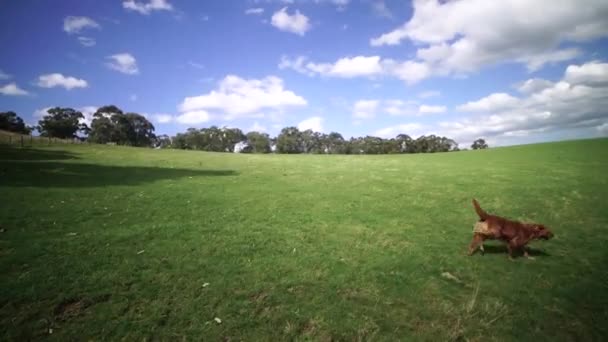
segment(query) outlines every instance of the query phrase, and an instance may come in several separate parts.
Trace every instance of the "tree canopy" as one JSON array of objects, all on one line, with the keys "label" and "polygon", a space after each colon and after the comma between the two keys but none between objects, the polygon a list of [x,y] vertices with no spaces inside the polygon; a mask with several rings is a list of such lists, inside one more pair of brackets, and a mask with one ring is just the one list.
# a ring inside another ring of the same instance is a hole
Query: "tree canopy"
[{"label": "tree canopy", "polygon": [[21,117],[18,116],[15,112],[11,111],[5,112],[0,112],[0,130],[4,130],[12,132],[24,134],[28,134],[31,132],[31,128],[26,125],[25,124]]},{"label": "tree canopy", "polygon": [[480,139],[475,140],[471,146],[472,149],[474,150],[481,149],[485,149],[489,147],[485,140],[480,138]]},{"label": "tree canopy", "polygon": [[144,147],[156,144],[155,128],[151,122],[142,115],[135,113],[125,113],[119,108],[113,105],[109,105],[101,107],[94,113],[89,136],[90,141],[96,143],[114,143],[120,145],[124,145]]},{"label": "tree canopy", "polygon": [[48,110],[47,113],[39,122],[38,130],[42,136],[55,137],[55,138],[68,139],[75,138],[77,132],[87,133],[89,129],[87,125],[81,122],[84,120],[84,115],[80,112],[71,108],[54,107]]}]

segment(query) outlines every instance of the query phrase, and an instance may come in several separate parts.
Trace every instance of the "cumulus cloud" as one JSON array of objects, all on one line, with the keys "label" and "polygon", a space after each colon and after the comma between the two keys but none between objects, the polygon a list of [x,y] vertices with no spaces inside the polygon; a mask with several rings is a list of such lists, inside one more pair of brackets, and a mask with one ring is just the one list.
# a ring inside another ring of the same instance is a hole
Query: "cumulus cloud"
[{"label": "cumulus cloud", "polygon": [[311,130],[315,132],[323,132],[323,123],[324,119],[321,117],[315,116],[317,117],[314,117],[308,118],[300,122],[297,126],[300,131]]},{"label": "cumulus cloud", "polygon": [[86,47],[91,47],[96,45],[96,43],[95,39],[88,37],[80,36],[77,38],[80,44]]},{"label": "cumulus cloud", "polygon": [[5,71],[0,70],[0,80],[4,80],[9,79],[12,77],[11,75],[4,72]]},{"label": "cumulus cloud", "polygon": [[382,17],[391,19],[393,18],[393,14],[390,10],[386,5],[386,3],[382,0],[375,0],[372,4],[372,9],[374,14],[380,17]]},{"label": "cumulus cloud", "polygon": [[0,94],[8,96],[18,96],[26,95],[30,94],[26,91],[20,88],[14,81],[10,83],[0,87]]},{"label": "cumulus cloud", "polygon": [[64,19],[63,30],[69,34],[77,34],[84,30],[89,29],[100,29],[101,27],[97,22],[92,19],[88,17],[80,16],[69,16]]},{"label": "cumulus cloud", "polygon": [[439,106],[425,105],[421,105],[418,110],[420,114],[430,114],[443,113],[448,109],[444,106]]},{"label": "cumulus cloud", "polygon": [[250,8],[246,10],[245,9],[245,14],[250,15],[258,15],[263,13],[264,11],[264,9],[262,8]]},{"label": "cumulus cloud", "polygon": [[166,0],[151,0],[147,3],[143,2],[138,2],[134,0],[124,0],[122,4],[126,10],[134,11],[144,15],[147,15],[154,11],[173,11],[173,6]]},{"label": "cumulus cloud", "polygon": [[302,14],[297,10],[291,16],[287,11],[287,7],[285,7],[280,10],[274,13],[271,18],[271,24],[275,27],[282,31],[293,33],[303,36],[311,27],[309,22],[309,18]]},{"label": "cumulus cloud", "polygon": [[419,46],[414,62],[426,65],[429,72],[420,75],[420,79],[435,75],[461,74],[475,71],[487,65],[508,62],[522,63],[531,71],[537,70],[547,64],[570,60],[580,55],[581,51],[575,48],[563,48],[563,43],[577,43],[608,36],[608,23],[605,19],[608,14],[608,2],[600,0],[563,0],[557,7],[552,0],[543,0],[523,2],[518,0],[508,0],[493,2],[482,0],[443,1],[438,0],[418,0],[413,2],[414,14],[407,22],[393,30],[370,40],[371,46],[398,45],[404,40],[408,40]]},{"label": "cumulus cloud", "polygon": [[476,101],[472,101],[462,105],[458,106],[457,109],[461,111],[476,112],[489,112],[501,110],[511,109],[516,107],[519,103],[519,99],[515,97],[505,93],[495,93],[483,98]]},{"label": "cumulus cloud", "polygon": [[105,57],[111,61],[106,63],[106,66],[114,70],[127,74],[131,75],[139,73],[139,71],[135,57],[128,53],[121,53]]},{"label": "cumulus cloud", "polygon": [[441,95],[440,91],[426,91],[419,93],[417,96],[422,99],[432,98],[433,97],[437,97]]},{"label": "cumulus cloud", "polygon": [[70,76],[65,76],[59,73],[40,75],[37,84],[40,87],[47,88],[62,87],[68,90],[75,88],[86,88],[88,85],[87,81]]},{"label": "cumulus cloud", "polygon": [[395,137],[400,134],[407,134],[413,137],[421,134],[423,127],[421,124],[415,123],[405,123],[407,124],[402,124],[394,126],[381,129],[374,132],[374,135],[379,137],[386,138],[391,138]]},{"label": "cumulus cloud", "polygon": [[267,128],[264,126],[260,124],[256,121],[252,126],[248,128],[248,132],[267,132]]},{"label": "cumulus cloud", "polygon": [[208,112],[203,110],[195,110],[191,111],[187,111],[179,115],[174,119],[179,123],[184,124],[197,124],[204,123],[210,120],[210,116]]},{"label": "cumulus cloud", "polygon": [[480,99],[466,103],[456,108],[470,115],[457,120],[441,122],[433,127],[423,127],[423,134],[436,134],[452,138],[462,144],[480,137],[496,141],[519,138],[549,132],[577,129],[586,129],[599,132],[603,130],[608,119],[608,75],[603,72],[608,67],[608,63],[591,62],[580,65],[571,65],[565,70],[563,78],[555,82],[537,79],[529,80],[521,84],[539,84],[543,86],[526,87],[519,97],[505,93],[494,93]]},{"label": "cumulus cloud", "polygon": [[354,103],[352,116],[356,119],[370,119],[375,117],[379,106],[379,100],[359,100]]},{"label": "cumulus cloud", "polygon": [[286,56],[282,56],[278,66],[281,69],[291,69],[297,72],[312,76],[319,75],[319,76],[343,78],[387,76],[397,78],[411,84],[427,77],[432,72],[427,64],[410,61],[405,61],[401,62],[390,59],[383,59],[379,56],[358,56],[341,58],[333,63],[319,63],[311,61],[305,56],[301,56],[291,59]]},{"label": "cumulus cloud", "polygon": [[392,116],[424,116],[428,115],[445,113],[447,110],[447,106],[436,105],[420,104],[416,101],[410,100],[406,101],[394,99],[390,99],[388,100],[378,101],[381,108],[381,111]]},{"label": "cumulus cloud", "polygon": [[152,115],[152,117],[155,122],[163,124],[165,123],[169,123],[173,120],[173,116],[169,114],[156,114]]},{"label": "cumulus cloud", "polygon": [[566,70],[564,80],[569,83],[593,86],[605,86],[608,79],[608,63],[592,62],[581,65],[570,65]]},{"label": "cumulus cloud", "polygon": [[259,117],[263,115],[263,111],[272,110],[279,111],[289,107],[305,106],[307,102],[305,99],[291,91],[284,88],[283,80],[275,76],[269,76],[262,79],[244,79],[235,75],[229,75],[220,81],[217,89],[202,95],[185,98],[179,107],[180,112],[207,111],[220,115],[226,120],[230,120],[241,117]]}]

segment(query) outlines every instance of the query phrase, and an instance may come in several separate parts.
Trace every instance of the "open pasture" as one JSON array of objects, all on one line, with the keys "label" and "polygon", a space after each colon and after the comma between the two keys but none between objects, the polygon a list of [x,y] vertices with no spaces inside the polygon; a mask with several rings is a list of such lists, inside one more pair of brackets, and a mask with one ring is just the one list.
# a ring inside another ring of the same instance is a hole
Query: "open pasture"
[{"label": "open pasture", "polygon": [[[0,339],[21,341],[29,339],[74,340],[269,340],[468,340],[472,341],[509,340],[602,340],[608,337],[608,139],[597,139],[438,154],[371,156],[301,155],[242,155],[90,145],[71,145],[28,148],[0,147]],[[556,233],[556,239],[531,244],[536,260],[520,258],[510,262],[502,243],[486,242],[486,255],[465,256],[476,216],[470,202],[474,196],[488,212],[516,219],[544,222]]]}]

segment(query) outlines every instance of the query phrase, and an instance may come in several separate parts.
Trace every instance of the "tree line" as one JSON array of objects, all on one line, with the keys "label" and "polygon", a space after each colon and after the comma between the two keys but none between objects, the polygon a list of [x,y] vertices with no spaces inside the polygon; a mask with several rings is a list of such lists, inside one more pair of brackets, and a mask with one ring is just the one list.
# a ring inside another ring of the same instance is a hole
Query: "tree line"
[{"label": "tree line", "polygon": [[[33,130],[37,130],[41,136],[65,139],[82,139],[93,143],[125,145],[131,146],[184,149],[221,152],[260,153],[274,153],[297,154],[301,153],[318,154],[380,154],[448,152],[460,150],[456,141],[447,137],[432,135],[421,136],[415,139],[406,134],[400,134],[393,138],[386,139],[374,136],[354,137],[347,140],[340,133],[332,132],[328,134],[306,130],[301,131],[296,127],[284,127],[277,137],[270,137],[267,133],[253,131],[246,133],[239,129],[213,126],[199,129],[189,127],[185,133],[179,133],[172,137],[167,135],[154,135],[155,127],[144,115],[130,112],[126,113],[114,105],[99,107],[93,115],[90,127],[83,123],[84,115],[75,109],[57,107],[49,109],[35,127],[28,127],[17,114],[11,111],[0,113],[0,129],[29,135]],[[471,145],[471,149],[482,149],[489,147],[483,139],[478,139]]]}]

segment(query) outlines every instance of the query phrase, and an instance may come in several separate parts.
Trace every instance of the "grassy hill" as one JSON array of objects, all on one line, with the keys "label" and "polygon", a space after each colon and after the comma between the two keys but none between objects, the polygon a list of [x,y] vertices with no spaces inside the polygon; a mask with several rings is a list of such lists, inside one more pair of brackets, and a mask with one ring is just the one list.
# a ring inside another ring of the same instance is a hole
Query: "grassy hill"
[{"label": "grassy hill", "polygon": [[[241,155],[89,145],[61,145],[28,149],[0,147],[0,340],[19,340],[47,338],[59,340],[107,339],[212,340],[509,340],[600,340],[608,337],[608,139],[552,143],[443,154],[372,156],[303,155]],[[485,255],[465,256],[476,216],[470,203],[474,196],[487,211],[517,219],[539,221],[551,227],[557,238],[531,244],[536,260],[520,258],[509,262],[503,244],[487,241]]]}]

